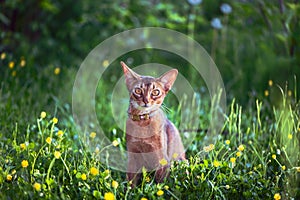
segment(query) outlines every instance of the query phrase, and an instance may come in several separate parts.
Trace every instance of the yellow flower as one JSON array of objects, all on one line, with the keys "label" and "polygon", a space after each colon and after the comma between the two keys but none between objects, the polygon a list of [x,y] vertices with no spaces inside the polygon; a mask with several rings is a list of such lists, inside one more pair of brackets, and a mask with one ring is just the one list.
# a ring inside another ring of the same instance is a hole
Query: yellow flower
[{"label": "yellow flower", "polygon": [[99,170],[96,168],[95,167],[91,167],[90,169],[90,173],[94,176],[98,175],[99,174]]},{"label": "yellow flower", "polygon": [[236,158],[235,157],[231,157],[230,160],[230,162],[235,163],[236,162]]},{"label": "yellow flower", "polygon": [[12,75],[14,78],[17,74],[17,73],[14,69],[14,71],[12,71]]},{"label": "yellow flower", "polygon": [[288,95],[289,97],[292,96],[292,91],[290,90],[288,90]]},{"label": "yellow flower", "polygon": [[91,132],[90,135],[90,136],[93,140],[96,136],[96,133],[95,132]]},{"label": "yellow flower", "polygon": [[271,80],[269,80],[268,83],[269,86],[272,86],[273,85],[273,81]]},{"label": "yellow flower", "polygon": [[239,151],[236,153],[237,158],[238,157],[240,157],[242,153]]},{"label": "yellow flower", "polygon": [[40,191],[41,189],[41,184],[36,182],[36,184],[35,182],[33,186],[36,191]]},{"label": "yellow flower", "polygon": [[143,197],[139,200],[149,200],[147,198]]},{"label": "yellow flower", "polygon": [[23,168],[27,168],[28,166],[29,165],[27,160],[22,160],[21,165]]},{"label": "yellow flower", "polygon": [[21,67],[24,67],[26,65],[26,61],[23,59],[21,59],[20,64]]},{"label": "yellow flower", "polygon": [[51,145],[52,139],[51,137],[47,137],[46,140],[46,141],[49,145],[50,143]]},{"label": "yellow flower", "polygon": [[167,160],[163,158],[164,159],[162,159],[158,162],[163,166],[167,165],[168,163],[168,161]]},{"label": "yellow flower", "polygon": [[9,173],[6,177],[7,182],[8,181],[11,181],[12,179],[12,175],[10,174]]},{"label": "yellow flower", "polygon": [[55,151],[54,153],[54,157],[57,159],[59,159],[61,157],[61,153],[59,151]]},{"label": "yellow flower", "polygon": [[55,117],[52,119],[53,123],[53,124],[57,124],[58,123],[58,119]]},{"label": "yellow flower", "polygon": [[86,180],[87,178],[86,174],[84,172],[81,176],[82,181],[83,180]]},{"label": "yellow flower", "polygon": [[293,135],[292,134],[288,134],[288,139],[292,139],[293,137]]},{"label": "yellow flower", "polygon": [[244,145],[241,144],[238,148],[238,150],[242,152],[245,148]]},{"label": "yellow flower", "polygon": [[104,60],[102,64],[104,66],[102,67],[106,67],[105,68],[109,66],[109,61],[108,60]]},{"label": "yellow flower", "polygon": [[284,165],[281,167],[283,171],[286,170],[286,166]]},{"label": "yellow flower", "polygon": [[300,167],[296,167],[297,172],[300,172]]},{"label": "yellow flower", "polygon": [[227,189],[230,189],[230,186],[229,185],[225,185],[226,190]]},{"label": "yellow flower", "polygon": [[62,130],[60,130],[57,132],[57,136],[62,137],[64,133]]},{"label": "yellow flower", "polygon": [[277,192],[274,196],[274,200],[280,200],[281,199],[281,195],[278,193]]},{"label": "yellow flower", "polygon": [[160,190],[158,190],[157,193],[158,196],[162,196],[164,193],[164,191]]},{"label": "yellow flower", "polygon": [[107,192],[109,193],[105,193],[104,196],[104,200],[114,200],[115,198],[114,194],[111,192]]},{"label": "yellow flower", "polygon": [[12,174],[13,176],[16,172],[16,170],[12,170]]},{"label": "yellow flower", "polygon": [[272,156],[273,159],[276,159],[276,155],[274,153]]},{"label": "yellow flower", "polygon": [[225,143],[227,145],[231,144],[230,143],[230,140],[226,140]]},{"label": "yellow flower", "polygon": [[169,186],[167,185],[165,185],[164,188],[165,190],[169,190]]},{"label": "yellow flower", "polygon": [[117,189],[119,185],[118,182],[113,180],[111,184],[114,189]]},{"label": "yellow flower", "polygon": [[215,167],[219,167],[220,166],[220,162],[215,160],[213,162],[213,166]]},{"label": "yellow flower", "polygon": [[6,57],[6,53],[4,52],[2,53],[1,54],[1,60],[4,60]]},{"label": "yellow flower", "polygon": [[[145,180],[148,184],[151,180],[149,176],[148,175],[146,178],[145,176]],[[299,168],[300,170],[300,167]]]},{"label": "yellow flower", "polygon": [[47,115],[45,111],[42,111],[40,115],[41,119],[44,119],[46,116]]},{"label": "yellow flower", "polygon": [[9,68],[12,69],[14,68],[15,64],[13,61],[10,61],[9,64]]},{"label": "yellow flower", "polygon": [[264,94],[266,97],[269,96],[269,92],[270,91],[266,90],[265,89]]},{"label": "yellow flower", "polygon": [[20,147],[22,150],[26,149],[26,144],[25,143],[21,143],[20,146]]},{"label": "yellow flower", "polygon": [[119,142],[116,140],[115,139],[112,143],[112,145],[116,147],[117,146],[119,145]]},{"label": "yellow flower", "polygon": [[174,160],[175,159],[178,157],[178,153],[174,153],[172,156]]},{"label": "yellow flower", "polygon": [[213,150],[214,148],[214,144],[210,144],[209,146],[206,146],[203,148],[205,152],[208,152]]},{"label": "yellow flower", "polygon": [[58,67],[57,66],[54,70],[54,74],[57,75],[60,73],[61,69]]}]

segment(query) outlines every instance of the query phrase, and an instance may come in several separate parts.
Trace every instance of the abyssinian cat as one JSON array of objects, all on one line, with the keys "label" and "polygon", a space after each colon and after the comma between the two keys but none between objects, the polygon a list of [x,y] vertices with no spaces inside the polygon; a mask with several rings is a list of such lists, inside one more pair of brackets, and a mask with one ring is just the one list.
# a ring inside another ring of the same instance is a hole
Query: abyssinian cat
[{"label": "abyssinian cat", "polygon": [[174,124],[168,120],[164,113],[160,108],[166,95],[171,88],[176,79],[178,72],[175,68],[167,72],[158,78],[147,76],[142,76],[136,73],[132,70],[123,62],[120,62],[124,72],[126,85],[130,96],[130,101],[128,111],[128,118],[126,124],[126,142],[128,154],[127,179],[132,182],[133,187],[138,183],[143,166],[144,167],[149,170],[156,170],[155,175],[155,180],[160,183],[167,175],[171,160],[185,160],[185,154],[183,145],[178,131]]}]

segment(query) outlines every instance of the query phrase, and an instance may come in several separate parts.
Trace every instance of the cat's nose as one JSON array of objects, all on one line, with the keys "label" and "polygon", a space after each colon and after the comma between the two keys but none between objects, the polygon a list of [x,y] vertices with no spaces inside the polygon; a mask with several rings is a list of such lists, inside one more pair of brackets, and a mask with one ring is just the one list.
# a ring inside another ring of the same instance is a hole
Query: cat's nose
[{"label": "cat's nose", "polygon": [[149,102],[150,101],[146,98],[143,98],[143,101],[145,105],[146,108],[147,106],[147,105]]}]

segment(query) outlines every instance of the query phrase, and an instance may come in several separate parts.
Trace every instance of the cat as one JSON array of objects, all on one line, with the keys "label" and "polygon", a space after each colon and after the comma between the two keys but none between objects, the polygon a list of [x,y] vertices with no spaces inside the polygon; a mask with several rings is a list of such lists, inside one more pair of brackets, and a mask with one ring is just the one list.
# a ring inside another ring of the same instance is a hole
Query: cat
[{"label": "cat", "polygon": [[167,119],[164,113],[160,108],[166,95],[171,88],[176,79],[178,72],[175,68],[167,72],[158,78],[156,78],[149,76],[142,76],[131,70],[124,62],[120,62],[125,76],[125,82],[130,96],[128,112],[128,118],[126,122],[126,143],[128,155],[127,176],[127,180],[130,181],[133,187],[138,184],[143,167],[149,170],[155,170],[155,181],[159,183],[163,181],[168,174],[171,160],[185,160],[185,153],[183,144],[179,132],[173,123]]}]

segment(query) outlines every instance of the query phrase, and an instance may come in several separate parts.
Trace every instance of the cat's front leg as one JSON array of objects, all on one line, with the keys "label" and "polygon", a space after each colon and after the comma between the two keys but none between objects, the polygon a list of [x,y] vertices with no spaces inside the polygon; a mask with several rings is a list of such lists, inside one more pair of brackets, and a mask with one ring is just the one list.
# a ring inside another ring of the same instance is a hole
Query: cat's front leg
[{"label": "cat's front leg", "polygon": [[161,169],[156,170],[155,175],[155,179],[157,183],[160,183],[164,181],[164,178],[168,176],[169,172],[169,166],[165,166],[163,167],[159,168]]},{"label": "cat's front leg", "polygon": [[131,186],[134,187],[137,185],[140,179],[140,172],[141,170],[138,164],[139,163],[134,154],[135,153],[128,153],[128,157],[127,174],[127,179],[130,183],[131,181]]}]

